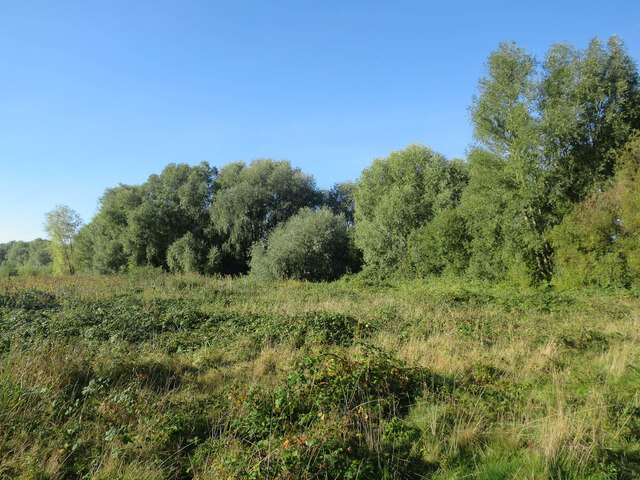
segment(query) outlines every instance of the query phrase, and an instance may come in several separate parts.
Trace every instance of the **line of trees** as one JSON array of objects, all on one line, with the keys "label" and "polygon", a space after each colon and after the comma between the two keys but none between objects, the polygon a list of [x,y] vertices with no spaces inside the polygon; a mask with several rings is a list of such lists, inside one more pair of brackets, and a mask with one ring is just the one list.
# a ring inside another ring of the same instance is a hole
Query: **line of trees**
[{"label": "line of trees", "polygon": [[29,242],[23,241],[13,241],[6,243],[0,244],[0,276],[48,274],[52,273],[52,259],[49,245],[49,241],[39,238]]},{"label": "line of trees", "polygon": [[298,278],[328,281],[362,266],[374,275],[421,276],[461,275],[527,284],[552,281],[569,284],[628,285],[640,278],[639,230],[640,226],[640,136],[640,84],[636,65],[616,36],[605,43],[595,39],[583,51],[565,43],[553,45],[541,62],[513,42],[504,42],[490,56],[469,110],[475,137],[466,159],[450,160],[418,143],[374,161],[355,183],[343,183],[324,191],[317,188],[313,179],[285,161],[257,160],[248,165],[234,162],[218,170],[205,162],[197,166],[172,164],[140,186],[120,185],[104,192],[98,214],[74,236],[74,268],[81,272],[112,273],[134,266],[148,265],[176,272],[239,274],[250,272],[262,278]]},{"label": "line of trees", "polygon": [[[276,254],[267,245],[272,232],[277,238],[276,228],[305,216],[305,225],[340,230],[322,248],[351,252],[347,231],[352,223],[353,205],[350,199],[351,183],[339,184],[327,191],[318,190],[312,177],[291,166],[289,162],[265,159],[255,161],[248,165],[240,162],[232,163],[219,170],[205,162],[195,166],[170,164],[158,175],[153,175],[142,185],[123,185],[107,190],[100,200],[99,212],[90,223],[82,227],[75,238],[76,264],[79,271],[105,274],[120,272],[132,266],[153,266],[176,272],[197,272],[207,274],[244,274],[249,271],[252,255],[262,245],[267,259]],[[345,272],[359,268],[358,254],[340,260],[341,268],[332,268],[330,278],[336,278]],[[290,277],[290,268],[282,266],[272,274],[278,277]],[[304,273],[297,277],[311,279],[316,274]]]}]

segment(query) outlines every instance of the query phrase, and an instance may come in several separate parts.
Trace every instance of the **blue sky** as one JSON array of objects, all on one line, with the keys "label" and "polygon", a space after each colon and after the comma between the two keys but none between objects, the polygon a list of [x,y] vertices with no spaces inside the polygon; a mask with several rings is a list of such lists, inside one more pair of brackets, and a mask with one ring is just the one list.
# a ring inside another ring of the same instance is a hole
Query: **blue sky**
[{"label": "blue sky", "polygon": [[503,40],[511,39],[541,58],[552,43],[566,41],[583,48],[593,36],[620,35],[637,62],[640,58],[640,4],[637,0],[585,1],[488,2],[332,1],[74,1],[0,0],[0,242],[43,236],[43,215],[57,204],[71,205],[87,222],[96,213],[100,194],[119,183],[138,184],[171,162],[196,164],[204,160],[219,167],[232,161],[262,158],[286,159],[314,177],[321,188],[339,181],[354,180],[372,160],[417,141],[451,157],[461,157],[472,140],[467,111],[488,54]]}]

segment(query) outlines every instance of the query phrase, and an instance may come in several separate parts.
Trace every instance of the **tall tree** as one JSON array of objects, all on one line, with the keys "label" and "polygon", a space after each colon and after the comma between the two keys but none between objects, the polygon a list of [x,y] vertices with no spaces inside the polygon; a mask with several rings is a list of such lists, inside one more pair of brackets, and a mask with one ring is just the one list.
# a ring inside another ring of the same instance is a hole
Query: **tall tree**
[{"label": "tall tree", "polygon": [[504,43],[488,58],[486,74],[479,82],[478,92],[470,109],[477,144],[469,158],[471,180],[461,207],[473,234],[471,271],[482,276],[502,276],[517,263],[535,279],[549,279],[553,271],[551,246],[547,233],[575,203],[583,199],[595,185],[613,174],[613,151],[627,140],[632,130],[640,125],[638,78],[635,66],[619,40],[614,37],[605,45],[595,39],[584,52],[565,44],[553,45],[543,64],[512,42]]},{"label": "tall tree", "polygon": [[449,162],[441,155],[424,146],[416,144],[400,151],[392,152],[388,158],[379,158],[363,171],[354,191],[355,207],[355,243],[362,250],[365,263],[386,272],[396,271],[406,259],[407,246],[412,233],[426,225],[440,209],[456,206],[466,182],[465,166],[458,162]]},{"label": "tall tree", "polygon": [[[138,185],[121,185],[107,190],[100,200],[100,209],[90,224],[83,228],[78,238],[83,268],[101,273],[114,273],[127,266],[150,266],[168,268],[167,253],[172,244],[188,234],[202,240],[199,244],[204,249],[209,248],[205,231],[209,228],[208,210],[213,198],[213,182],[218,170],[204,162],[199,165],[170,164],[158,175],[151,175],[145,184]],[[198,270],[204,270],[204,265],[198,265]],[[205,254],[197,258],[206,258]]]},{"label": "tall tree", "polygon": [[52,251],[54,272],[61,274],[74,274],[75,270],[74,243],[74,238],[82,224],[82,220],[76,212],[66,205],[60,205],[45,214],[45,230],[49,235],[51,240],[50,244]]},{"label": "tall tree", "polygon": [[610,38],[606,44],[597,39],[592,40],[586,50],[581,51],[568,44],[557,44],[551,47],[542,65],[542,79],[540,83],[537,107],[539,112],[545,167],[550,173],[548,178],[550,193],[559,203],[559,209],[580,201],[590,194],[592,185],[613,176],[615,164],[615,152],[625,144],[633,130],[640,128],[640,90],[636,65],[626,52],[622,41],[615,36]]}]

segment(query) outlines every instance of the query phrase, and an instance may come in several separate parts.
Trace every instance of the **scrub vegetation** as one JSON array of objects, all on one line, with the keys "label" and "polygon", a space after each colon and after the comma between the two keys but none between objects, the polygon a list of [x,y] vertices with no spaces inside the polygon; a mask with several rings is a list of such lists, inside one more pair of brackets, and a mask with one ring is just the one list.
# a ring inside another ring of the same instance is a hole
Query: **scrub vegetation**
[{"label": "scrub vegetation", "polygon": [[258,283],[248,278],[215,278],[144,270],[124,276],[22,277],[0,280],[0,478],[187,479],[252,478],[338,478],[631,479],[640,476],[640,304],[631,291],[523,289],[447,281],[371,281],[357,274],[332,283],[284,282]]}]

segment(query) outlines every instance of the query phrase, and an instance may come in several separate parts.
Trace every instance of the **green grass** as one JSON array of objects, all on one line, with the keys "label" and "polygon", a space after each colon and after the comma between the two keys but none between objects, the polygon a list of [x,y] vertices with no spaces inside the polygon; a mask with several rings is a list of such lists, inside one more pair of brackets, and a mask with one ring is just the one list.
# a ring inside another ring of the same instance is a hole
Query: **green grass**
[{"label": "green grass", "polygon": [[141,272],[134,276],[94,277],[16,277],[0,280],[0,479],[218,479],[222,478],[289,479],[422,479],[640,479],[640,300],[631,292],[528,290],[449,281],[373,282],[357,276],[326,284],[287,282],[261,285],[243,277],[235,280]]}]

